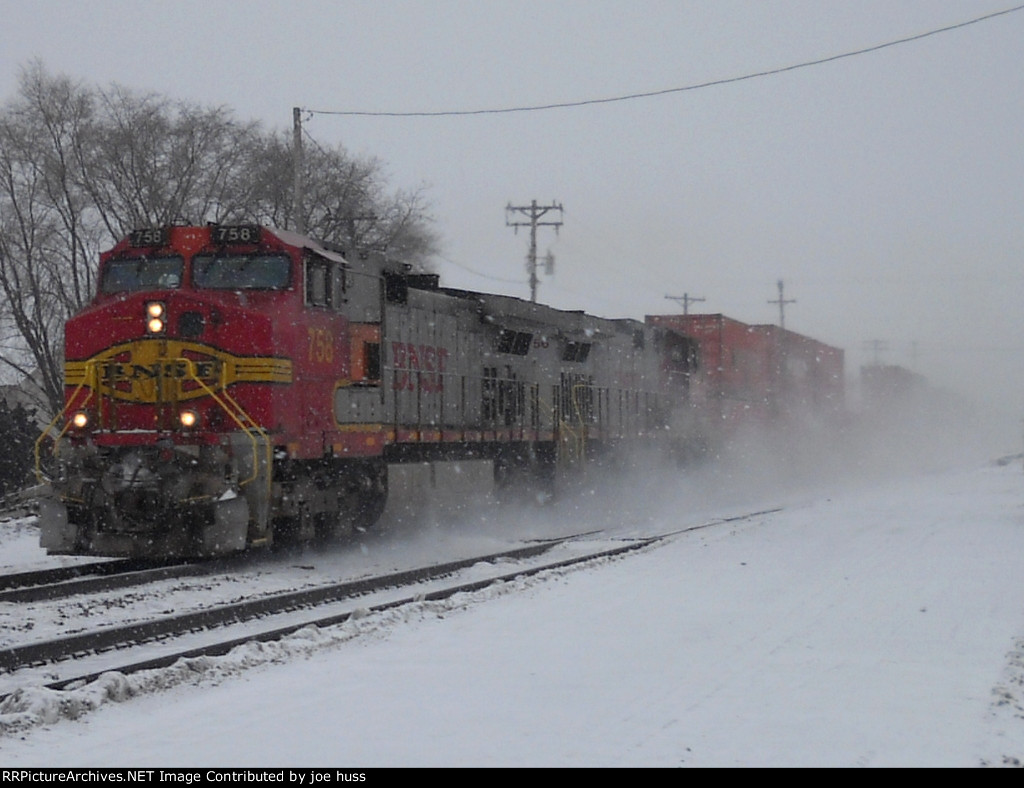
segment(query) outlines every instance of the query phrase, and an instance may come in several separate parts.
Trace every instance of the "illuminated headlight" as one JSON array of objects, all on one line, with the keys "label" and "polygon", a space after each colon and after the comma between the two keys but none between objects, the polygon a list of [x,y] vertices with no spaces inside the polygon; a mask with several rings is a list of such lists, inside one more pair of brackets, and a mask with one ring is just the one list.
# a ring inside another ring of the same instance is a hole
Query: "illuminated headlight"
[{"label": "illuminated headlight", "polygon": [[197,411],[189,409],[180,412],[179,419],[181,426],[186,429],[192,429],[199,425],[199,415]]},{"label": "illuminated headlight", "polygon": [[72,416],[70,420],[71,426],[76,429],[79,430],[85,429],[89,424],[90,420],[88,413],[84,411],[77,411]]},{"label": "illuminated headlight", "polygon": [[150,302],[146,304],[147,330],[151,334],[156,334],[163,333],[166,327],[165,316],[166,311],[165,306],[162,302]]}]

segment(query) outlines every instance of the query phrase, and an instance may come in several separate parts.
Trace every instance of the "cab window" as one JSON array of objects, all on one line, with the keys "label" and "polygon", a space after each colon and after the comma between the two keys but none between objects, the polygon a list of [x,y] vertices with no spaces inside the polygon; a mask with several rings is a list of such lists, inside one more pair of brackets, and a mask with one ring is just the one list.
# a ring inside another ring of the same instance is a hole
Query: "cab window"
[{"label": "cab window", "polygon": [[173,289],[181,286],[184,263],[182,256],[148,257],[144,256],[109,260],[104,267],[100,288],[102,293],[115,293],[140,290]]},{"label": "cab window", "polygon": [[305,301],[307,305],[332,308],[340,310],[345,303],[347,286],[345,267],[341,264],[315,255],[310,255],[305,262]]},{"label": "cab window", "polygon": [[230,290],[279,289],[286,289],[290,282],[291,260],[285,255],[230,254],[226,255],[215,255],[205,254],[194,256],[192,264],[192,281],[197,288]]},{"label": "cab window", "polygon": [[305,266],[306,288],[306,304],[313,306],[329,306],[331,301],[330,276],[330,262],[321,258],[308,258]]}]

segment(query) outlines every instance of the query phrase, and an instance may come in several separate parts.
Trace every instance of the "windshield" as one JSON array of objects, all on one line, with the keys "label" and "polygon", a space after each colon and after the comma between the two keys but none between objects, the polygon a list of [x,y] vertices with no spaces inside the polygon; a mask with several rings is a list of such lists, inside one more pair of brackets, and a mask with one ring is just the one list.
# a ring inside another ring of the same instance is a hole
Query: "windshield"
[{"label": "windshield", "polygon": [[239,290],[244,289],[284,289],[290,284],[291,261],[286,255],[253,255],[198,255],[194,257],[192,265],[192,277],[194,286],[202,288]]},{"label": "windshield", "polygon": [[109,260],[104,269],[101,285],[102,293],[112,293],[150,289],[166,289],[177,288],[181,286],[184,263],[182,256],[168,256],[166,257],[140,257]]}]

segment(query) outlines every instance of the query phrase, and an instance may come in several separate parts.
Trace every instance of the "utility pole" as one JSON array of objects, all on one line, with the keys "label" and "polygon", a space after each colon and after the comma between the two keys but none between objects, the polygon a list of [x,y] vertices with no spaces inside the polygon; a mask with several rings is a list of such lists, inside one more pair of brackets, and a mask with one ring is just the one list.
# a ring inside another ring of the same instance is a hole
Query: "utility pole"
[{"label": "utility pole", "polygon": [[796,303],[795,299],[786,300],[784,297],[784,283],[782,279],[778,279],[777,286],[779,295],[777,300],[770,300],[766,303],[773,304],[777,304],[779,308],[779,322],[780,328],[785,329],[784,313],[785,305],[789,304]]},{"label": "utility pole", "polygon": [[687,292],[681,297],[665,295],[665,299],[676,301],[682,303],[684,316],[689,314],[689,304],[694,303],[704,302],[706,298],[690,297]]},{"label": "utility pole", "polygon": [[888,343],[884,340],[875,339],[865,342],[865,347],[872,350],[873,362],[873,366],[879,366],[881,359],[880,357],[883,352],[888,351]]},{"label": "utility pole", "polygon": [[304,190],[303,167],[302,132],[301,108],[294,106],[293,111],[293,186],[293,204],[292,208],[294,229],[299,234],[305,234],[304,215]]},{"label": "utility pole", "polygon": [[[537,247],[536,240],[537,226],[553,226],[557,230],[562,225],[562,221],[549,221],[543,222],[539,220],[550,211],[558,211],[561,216],[563,209],[562,205],[554,202],[549,205],[538,205],[534,199],[529,206],[513,206],[510,202],[506,208],[506,225],[516,228],[517,233],[520,226],[530,226],[530,244],[527,262],[527,267],[530,277],[531,302],[537,302],[537,288],[539,281],[537,274]],[[509,221],[509,214],[522,214],[528,218],[529,222],[515,222]]]}]

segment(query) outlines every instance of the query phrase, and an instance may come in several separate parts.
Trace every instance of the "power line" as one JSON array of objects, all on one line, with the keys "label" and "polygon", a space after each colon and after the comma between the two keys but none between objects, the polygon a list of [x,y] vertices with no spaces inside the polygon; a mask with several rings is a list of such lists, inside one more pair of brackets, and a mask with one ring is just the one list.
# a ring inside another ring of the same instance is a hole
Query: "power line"
[{"label": "power line", "polygon": [[325,156],[329,155],[322,145],[311,135],[309,133],[307,129],[303,126],[301,130],[303,138],[309,141]]},{"label": "power line", "polygon": [[870,53],[959,29],[1023,10],[1024,4],[981,16],[962,22],[876,45],[818,59],[734,77],[721,79],[679,87],[630,94],[612,97],[538,105],[472,110],[435,111],[362,111],[305,109],[309,114],[328,115],[383,117],[429,117],[464,116],[529,112],[578,107],[642,99],[724,85],[765,77],[828,63],[847,58]]},{"label": "power line", "polygon": [[435,254],[436,257],[445,262],[479,277],[499,282],[519,285],[524,284],[527,280],[518,280],[499,277],[487,274],[456,261],[440,254]]}]

